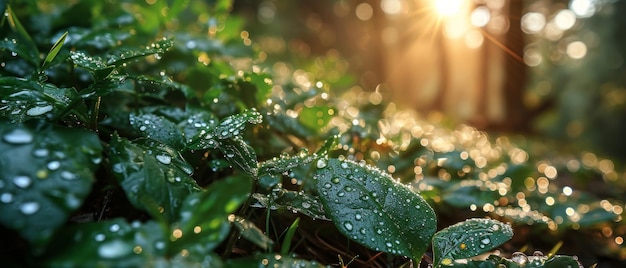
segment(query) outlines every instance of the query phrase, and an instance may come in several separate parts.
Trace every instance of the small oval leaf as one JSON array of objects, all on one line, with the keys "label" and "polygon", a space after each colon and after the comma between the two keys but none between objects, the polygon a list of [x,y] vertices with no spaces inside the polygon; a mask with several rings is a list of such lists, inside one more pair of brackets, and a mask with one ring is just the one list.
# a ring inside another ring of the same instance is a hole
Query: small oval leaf
[{"label": "small oval leaf", "polygon": [[510,225],[491,219],[470,219],[463,222],[458,223],[443,229],[435,234],[433,238],[433,256],[435,267],[443,263],[450,263],[457,259],[462,259],[472,257],[486,252],[502,244],[507,241],[514,235]]},{"label": "small oval leaf", "polygon": [[433,210],[420,195],[403,185],[394,181],[392,177],[376,168],[346,160],[320,158],[315,164],[318,168],[315,173],[319,193],[328,217],[332,220],[341,233],[361,244],[374,250],[387,252],[398,255],[408,256],[419,261],[427,248],[436,229],[436,218]]}]

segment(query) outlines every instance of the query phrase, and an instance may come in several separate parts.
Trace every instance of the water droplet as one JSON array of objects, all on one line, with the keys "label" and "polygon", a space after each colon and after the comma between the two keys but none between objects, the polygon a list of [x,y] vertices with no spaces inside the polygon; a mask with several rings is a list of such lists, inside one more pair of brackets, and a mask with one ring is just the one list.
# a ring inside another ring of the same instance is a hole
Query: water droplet
[{"label": "water droplet", "polygon": [[113,172],[118,173],[122,173],[123,171],[123,167],[121,163],[116,163],[112,165]]},{"label": "water droplet", "polygon": [[485,238],[481,240],[481,243],[485,244],[489,244],[490,243],[490,239],[489,238]]},{"label": "water droplet", "polygon": [[155,244],[155,248],[161,250],[165,248],[165,243],[162,241],[157,241]]},{"label": "water droplet", "polygon": [[392,244],[390,242],[386,242],[385,245],[388,247],[392,247]]},{"label": "water droplet", "polygon": [[329,183],[325,183],[324,186],[324,187],[328,189],[332,187],[333,186]]},{"label": "water droplet", "polygon": [[344,222],[344,228],[345,226],[346,230],[351,231],[353,230],[353,226],[351,222]]},{"label": "water droplet", "polygon": [[340,179],[337,177],[335,177],[331,179],[331,182],[335,183],[335,184],[339,183]]},{"label": "water droplet", "polygon": [[26,202],[21,204],[20,204],[19,208],[22,213],[26,215],[31,215],[35,213],[39,210],[40,206],[39,203],[35,202]]},{"label": "water droplet", "polygon": [[144,125],[143,125],[142,126],[141,125],[139,129],[140,131],[144,131],[148,128]]},{"label": "water droplet", "polygon": [[13,180],[14,184],[20,188],[25,188],[29,186],[32,182],[31,178],[26,176],[15,176]]},{"label": "water droplet", "polygon": [[104,234],[98,234],[94,237],[95,241],[99,242],[104,241],[106,237],[105,236]]},{"label": "water droplet", "polygon": [[381,234],[384,232],[380,229],[377,229],[376,232],[377,234]]},{"label": "water droplet", "polygon": [[525,265],[528,261],[528,257],[523,253],[521,252],[516,252],[512,254],[511,260],[516,263],[521,265]]},{"label": "water droplet", "polygon": [[161,163],[166,165],[170,164],[172,160],[171,156],[163,154],[160,154],[155,156],[157,160]]},{"label": "water droplet", "polygon": [[356,220],[361,220],[362,219],[362,215],[360,214],[356,214],[355,217]]},{"label": "water droplet", "polygon": [[47,164],[47,168],[50,170],[57,170],[60,166],[60,162],[58,161],[52,161]]},{"label": "water droplet", "polygon": [[303,208],[307,209],[311,207],[311,204],[307,202],[303,202],[302,205]]},{"label": "water droplet", "polygon": [[120,240],[115,240],[102,244],[98,249],[98,253],[100,257],[105,258],[116,258],[121,257],[131,252],[132,247],[129,245]]},{"label": "water droplet", "polygon": [[342,197],[346,194],[343,192],[339,192],[338,191],[337,196]]},{"label": "water droplet", "polygon": [[120,225],[116,224],[114,224],[110,226],[109,230],[112,232],[116,232],[120,230]]},{"label": "water droplet", "polygon": [[501,227],[497,224],[495,224],[490,228],[494,231],[498,231],[500,228]]},{"label": "water droplet", "polygon": [[48,150],[44,148],[39,148],[41,149],[36,149],[33,151],[33,155],[36,157],[44,157],[48,156],[49,152]]},{"label": "water droplet", "polygon": [[322,158],[318,159],[318,160],[316,164],[316,167],[319,169],[325,168],[327,166],[327,162],[326,159]]},{"label": "water droplet", "polygon": [[6,142],[14,144],[26,144],[32,142],[33,138],[33,136],[29,131],[22,129],[17,128],[11,131],[3,136],[3,140]]},{"label": "water droplet", "polygon": [[542,257],[545,255],[540,251],[534,251],[533,256],[538,257]]},{"label": "water droplet", "polygon": [[346,163],[348,162],[343,162],[341,165],[341,167],[345,169],[349,168],[348,164]]},{"label": "water droplet", "polygon": [[363,228],[362,228],[358,231],[362,234],[365,235],[366,234],[366,230]]},{"label": "water droplet", "polygon": [[30,109],[26,111],[26,114],[30,116],[36,116],[41,115],[50,111],[53,109],[52,105],[49,105],[45,106],[39,106],[31,108]]},{"label": "water droplet", "polygon": [[67,171],[62,171],[60,175],[61,177],[62,178],[66,180],[73,180],[77,178],[78,176],[75,174],[71,172]]},{"label": "water droplet", "polygon": [[5,203],[5,204],[8,203],[12,202],[14,198],[12,193],[2,193],[4,194],[0,195],[0,202]]}]

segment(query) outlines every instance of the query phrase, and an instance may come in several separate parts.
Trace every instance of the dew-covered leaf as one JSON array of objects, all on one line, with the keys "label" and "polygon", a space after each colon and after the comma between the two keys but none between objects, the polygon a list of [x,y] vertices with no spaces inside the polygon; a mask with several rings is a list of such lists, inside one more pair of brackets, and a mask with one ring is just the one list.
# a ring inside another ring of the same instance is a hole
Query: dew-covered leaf
[{"label": "dew-covered leaf", "polygon": [[142,223],[137,221],[130,224],[123,219],[118,218],[107,221],[69,225],[61,229],[52,241],[48,250],[42,259],[45,266],[50,267],[142,267],[165,255],[168,240],[161,226],[153,221]]},{"label": "dew-covered leaf", "polygon": [[193,173],[193,168],[175,151],[169,147],[154,140],[142,139],[133,142],[115,135],[110,142],[110,159],[114,176],[118,179],[130,202],[137,208],[144,209],[157,218],[165,217],[166,222],[171,222],[177,217],[183,201],[190,194],[201,190],[194,179],[189,176]]},{"label": "dew-covered leaf", "polygon": [[436,266],[442,263],[449,263],[457,259],[462,259],[472,257],[487,252],[509,240],[513,235],[512,229],[509,225],[496,220],[486,219],[469,219],[443,229],[435,234],[433,238],[433,262]]},{"label": "dew-covered leaf", "polygon": [[74,99],[78,98],[78,94],[74,89],[68,88],[58,88],[49,84],[42,84],[29,80],[13,77],[0,77],[0,116],[6,117],[15,122],[22,122],[34,118],[48,118],[57,114],[69,105]]},{"label": "dew-covered leaf", "polygon": [[37,127],[30,125],[18,125],[0,121],[0,223],[9,228],[16,230],[27,240],[36,244],[44,244],[57,227],[63,224],[72,213],[79,208],[91,190],[94,177],[93,173],[101,159],[102,148],[97,136],[93,133],[79,129],[71,129],[59,126],[47,125]]},{"label": "dew-covered leaf", "polygon": [[234,215],[230,215],[228,219],[235,228],[237,228],[242,237],[260,247],[261,249],[266,250],[272,247],[275,242],[266,236],[262,230],[257,227],[254,223],[242,217]]},{"label": "dew-covered leaf", "polygon": [[42,69],[46,69],[46,68],[56,57],[62,47],[67,36],[68,32],[65,32],[55,43],[51,48],[46,57],[42,65]]},{"label": "dew-covered leaf", "polygon": [[105,78],[111,74],[115,70],[115,66],[108,65],[105,60],[98,56],[90,56],[81,51],[70,51],[70,58],[74,64],[91,72],[96,80],[100,80]]},{"label": "dew-covered leaf", "polygon": [[240,170],[249,175],[256,178],[258,173],[258,164],[256,154],[253,148],[248,144],[239,136],[235,136],[235,137],[227,139],[222,140],[220,145],[218,148],[224,155],[228,161],[237,166]]},{"label": "dew-covered leaf", "polygon": [[305,165],[310,163],[318,157],[315,155],[309,155],[307,149],[301,149],[297,154],[292,156],[288,155],[282,155],[263,162],[259,164],[259,174],[279,174],[290,171],[291,169]]},{"label": "dew-covered leaf", "polygon": [[252,179],[246,176],[231,176],[219,181],[215,182],[205,191],[197,192],[190,195],[185,198],[180,211],[179,222],[172,225],[170,235],[171,247],[168,248],[169,255],[176,254],[186,249],[191,254],[206,255],[222,242],[229,233],[230,227],[228,216],[236,210],[246,199],[252,187]]},{"label": "dew-covered leaf", "polygon": [[255,207],[268,208],[274,210],[281,209],[301,213],[315,219],[329,220],[326,215],[322,204],[317,196],[310,195],[300,191],[298,192],[281,189],[269,195],[265,195],[258,193],[252,195],[256,202],[251,206]]},{"label": "dew-covered leaf", "polygon": [[206,129],[201,130],[197,135],[192,138],[192,143],[188,146],[192,149],[199,149],[216,148],[220,145],[220,141],[238,136],[240,136],[243,132],[247,123],[254,124],[258,124],[262,122],[262,115],[254,109],[244,111],[243,113],[229,116],[224,119],[216,126],[211,128],[208,124]]},{"label": "dew-covered leaf", "polygon": [[327,156],[330,152],[332,150],[336,147],[339,141],[339,136],[337,135],[333,135],[326,140],[323,146],[321,146],[315,154],[319,157]]},{"label": "dew-covered leaf", "polygon": [[156,140],[176,149],[182,149],[184,146],[183,136],[176,124],[160,116],[152,114],[137,114],[131,113],[129,116],[130,125],[136,130],[140,132],[144,137]]},{"label": "dew-covered leaf", "polygon": [[106,64],[111,65],[117,67],[121,66],[125,63],[133,61],[139,58],[151,55],[164,53],[173,46],[173,40],[164,38],[165,39],[160,40],[149,45],[144,48],[134,49],[126,49],[112,52],[111,51],[107,57]]},{"label": "dew-covered leaf", "polygon": [[326,267],[316,261],[312,261],[300,259],[295,258],[290,256],[275,254],[260,254],[252,257],[248,257],[236,259],[229,259],[226,263],[228,267],[255,267],[262,268],[266,267],[287,268],[319,268]]},{"label": "dew-covered leaf", "polygon": [[317,186],[323,205],[328,217],[332,219],[335,225],[341,233],[355,241],[374,250],[407,256],[419,261],[425,252],[436,229],[436,218],[433,210],[423,198],[406,186],[395,182],[390,176],[376,168],[346,160],[321,158],[315,163],[317,168],[314,175],[317,180]]},{"label": "dew-covered leaf", "polygon": [[161,76],[160,79],[141,75],[143,76],[135,77],[136,84],[136,88],[139,93],[142,93],[159,96],[160,98],[164,98],[166,94],[170,91],[175,90],[180,91],[187,99],[191,99],[196,97],[195,93],[192,88],[187,85],[175,82],[170,78],[166,76]]}]

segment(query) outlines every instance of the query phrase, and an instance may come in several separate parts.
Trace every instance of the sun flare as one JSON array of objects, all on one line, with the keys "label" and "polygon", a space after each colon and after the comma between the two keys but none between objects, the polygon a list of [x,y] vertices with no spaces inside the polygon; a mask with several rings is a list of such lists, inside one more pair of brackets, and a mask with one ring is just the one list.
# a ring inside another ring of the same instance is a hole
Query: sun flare
[{"label": "sun flare", "polygon": [[458,14],[461,10],[462,5],[463,7],[463,0],[434,0],[434,6],[437,13],[441,16],[447,17],[452,16]]}]

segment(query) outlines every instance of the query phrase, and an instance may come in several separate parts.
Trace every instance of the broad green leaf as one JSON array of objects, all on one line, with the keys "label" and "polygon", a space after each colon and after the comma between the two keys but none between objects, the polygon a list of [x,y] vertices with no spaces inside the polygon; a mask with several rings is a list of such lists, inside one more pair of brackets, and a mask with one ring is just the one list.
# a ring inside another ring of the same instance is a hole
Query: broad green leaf
[{"label": "broad green leaf", "polygon": [[196,97],[195,93],[192,88],[184,84],[179,83],[172,81],[172,79],[166,76],[161,76],[160,79],[141,75],[143,76],[135,77],[136,84],[135,89],[136,87],[137,92],[151,95],[152,96],[158,96],[158,98],[164,99],[166,94],[171,91],[174,90],[180,91],[187,99],[192,99]]},{"label": "broad green leaf", "polygon": [[106,64],[114,66],[119,67],[126,63],[136,60],[139,58],[151,55],[163,53],[170,49],[173,45],[173,40],[164,38],[163,39],[153,43],[149,45],[144,48],[132,49],[125,49],[117,51],[111,52],[108,53]]},{"label": "broad green leaf", "polygon": [[218,148],[231,163],[237,166],[240,170],[249,175],[256,178],[258,173],[258,164],[255,152],[253,148],[249,145],[239,136],[235,136],[235,137],[227,139],[221,141],[221,144]]},{"label": "broad green leaf", "polygon": [[255,207],[268,208],[274,210],[279,209],[301,213],[315,219],[329,220],[326,216],[324,209],[318,197],[307,194],[301,191],[298,192],[281,189],[269,195],[264,195],[259,193],[255,193],[251,196],[257,201],[251,206]]},{"label": "broad green leaf", "polygon": [[270,249],[274,243],[267,235],[252,222],[242,217],[234,215],[230,215],[228,218],[232,225],[237,228],[241,236],[247,240],[253,243],[259,247],[264,250]]},{"label": "broad green leaf", "polygon": [[254,109],[250,109],[243,112],[244,113],[229,116],[224,119],[215,127],[208,125],[203,129],[199,131],[197,135],[192,138],[192,142],[189,144],[190,149],[199,149],[216,148],[220,146],[221,140],[232,138],[241,135],[245,129],[246,123],[257,124],[262,122],[262,115]]},{"label": "broad green leaf", "polygon": [[433,252],[433,262],[435,266],[444,263],[450,263],[454,260],[468,258],[487,252],[509,240],[513,235],[512,228],[507,224],[495,220],[487,219],[470,219],[463,222],[458,223],[443,229],[435,234],[432,240]]},{"label": "broad green leaf", "polygon": [[436,218],[433,210],[423,198],[406,186],[398,183],[389,175],[373,167],[347,160],[320,158],[316,163],[317,169],[314,176],[317,180],[317,186],[323,205],[328,217],[332,219],[335,225],[341,233],[355,241],[369,248],[398,255],[408,256],[419,261],[425,252],[436,229]]},{"label": "broad green leaf", "polygon": [[69,106],[72,101],[78,98],[78,94],[74,89],[68,88],[58,88],[50,84],[41,84],[37,82],[20,78],[12,77],[0,77],[0,116],[6,117],[15,122],[22,122],[34,118],[50,118],[58,114],[65,108]]},{"label": "broad green leaf", "polygon": [[7,5],[6,12],[6,17],[8,21],[10,27],[12,31],[16,34],[17,38],[18,46],[25,47],[19,51],[24,51],[26,55],[21,55],[21,57],[25,59],[35,66],[39,66],[39,52],[36,43],[34,42],[13,11],[10,5]]},{"label": "broad green leaf", "polygon": [[45,70],[48,64],[50,64],[55,58],[59,52],[63,45],[66,38],[69,32],[65,32],[55,43],[51,48],[43,62],[41,69]]},{"label": "broad green leaf", "polygon": [[155,218],[165,218],[166,222],[171,222],[178,217],[183,201],[189,194],[200,191],[199,187],[191,176],[193,169],[177,152],[163,144],[153,140],[141,139],[134,142],[114,135],[110,143],[110,158],[113,174],[121,184],[130,202],[137,208],[146,210]]},{"label": "broad green leaf", "polygon": [[171,244],[168,248],[168,255],[173,255],[187,250],[190,254],[199,255],[208,254],[223,241],[228,234],[230,229],[228,218],[246,199],[252,187],[252,180],[246,176],[233,176],[213,183],[206,191],[198,192],[192,194],[186,197],[180,210],[179,222],[172,225],[170,235]]},{"label": "broad green leaf", "polygon": [[261,254],[251,257],[242,258],[236,259],[229,259],[226,263],[228,267],[247,267],[252,268],[256,267],[261,268],[269,267],[282,268],[319,268],[326,267],[321,264],[315,261],[311,261],[307,260],[299,259],[289,256],[276,254]]},{"label": "broad green leaf", "polygon": [[327,139],[322,147],[320,147],[316,153],[318,157],[320,157],[327,156],[330,152],[332,150],[337,149],[334,147],[336,147],[339,141],[339,136],[337,135],[333,135]]},{"label": "broad green leaf", "polygon": [[52,125],[42,125],[38,127],[31,125],[21,125],[0,121],[0,223],[7,227],[18,231],[26,240],[39,245],[45,244],[56,228],[62,225],[72,213],[78,209],[91,190],[95,170],[101,159],[102,150],[98,137],[93,133],[79,129],[73,129]]},{"label": "broad green leaf", "polygon": [[136,221],[130,224],[123,219],[117,218],[108,221],[77,224],[66,226],[55,236],[43,258],[45,266],[50,267],[145,267],[148,263],[153,263],[165,254],[168,241],[161,226],[154,221],[150,221],[143,223]]},{"label": "broad green leaf", "polygon": [[160,116],[152,114],[137,114],[131,113],[129,116],[130,125],[136,130],[140,132],[144,137],[156,140],[176,149],[182,149],[184,146],[183,136],[176,124]]}]

